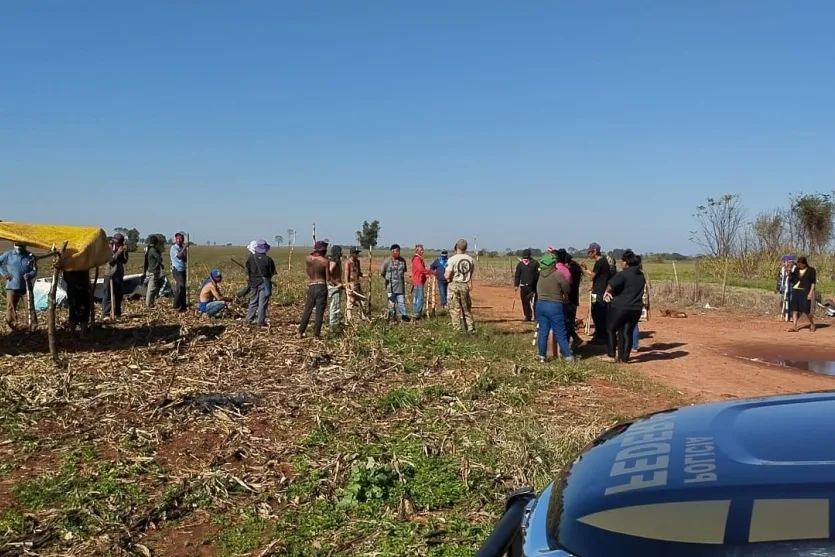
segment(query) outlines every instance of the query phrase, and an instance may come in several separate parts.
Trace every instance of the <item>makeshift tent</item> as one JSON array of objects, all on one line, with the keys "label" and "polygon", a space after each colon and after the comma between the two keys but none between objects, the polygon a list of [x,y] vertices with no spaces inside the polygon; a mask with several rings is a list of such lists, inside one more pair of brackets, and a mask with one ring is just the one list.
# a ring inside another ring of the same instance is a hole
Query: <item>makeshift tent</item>
[{"label": "makeshift tent", "polygon": [[32,247],[50,250],[55,246],[58,250],[63,243],[67,241],[67,247],[60,263],[62,269],[72,271],[93,269],[104,265],[109,261],[111,254],[107,236],[101,228],[74,226],[16,223],[11,222],[0,222],[0,238]]}]

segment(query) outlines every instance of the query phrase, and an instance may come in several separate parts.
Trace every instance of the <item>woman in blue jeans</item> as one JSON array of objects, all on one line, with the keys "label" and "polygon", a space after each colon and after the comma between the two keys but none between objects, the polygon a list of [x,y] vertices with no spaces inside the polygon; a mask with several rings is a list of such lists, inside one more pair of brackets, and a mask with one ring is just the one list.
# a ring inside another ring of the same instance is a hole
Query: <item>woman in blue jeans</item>
[{"label": "woman in blue jeans", "polygon": [[537,286],[537,299],[535,315],[538,326],[538,350],[540,362],[545,362],[547,355],[547,347],[549,335],[553,331],[556,342],[563,357],[567,361],[573,360],[570,350],[566,325],[566,306],[568,302],[570,290],[570,284],[564,275],[556,270],[557,257],[552,253],[548,253],[540,260],[540,271]]}]

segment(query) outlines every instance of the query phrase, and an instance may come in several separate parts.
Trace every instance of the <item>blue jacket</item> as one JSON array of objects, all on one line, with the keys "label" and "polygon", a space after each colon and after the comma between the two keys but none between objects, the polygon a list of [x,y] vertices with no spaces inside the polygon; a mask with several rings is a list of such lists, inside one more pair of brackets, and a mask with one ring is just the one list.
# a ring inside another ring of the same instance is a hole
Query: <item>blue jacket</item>
[{"label": "blue jacket", "polygon": [[444,275],[448,262],[448,257],[439,257],[434,260],[429,268],[435,272],[436,279],[440,282],[445,283],[447,282]]},{"label": "blue jacket", "polygon": [[34,279],[37,273],[34,256],[30,252],[26,251],[20,252],[15,249],[6,252],[0,255],[0,273],[6,280],[6,289],[16,291],[26,291],[26,283],[24,279],[30,281]]}]

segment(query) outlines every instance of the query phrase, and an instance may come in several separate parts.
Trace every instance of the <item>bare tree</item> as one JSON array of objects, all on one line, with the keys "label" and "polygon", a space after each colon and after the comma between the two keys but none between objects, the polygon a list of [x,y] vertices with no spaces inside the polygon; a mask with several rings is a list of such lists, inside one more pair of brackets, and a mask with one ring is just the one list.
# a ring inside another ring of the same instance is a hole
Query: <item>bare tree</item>
[{"label": "bare tree", "polygon": [[783,212],[779,210],[760,212],[754,220],[751,226],[756,239],[757,248],[761,251],[766,251],[772,253],[776,253],[785,243],[785,239],[787,228],[787,224],[785,216]]},{"label": "bare tree", "polygon": [[705,250],[706,254],[715,257],[728,257],[745,221],[745,209],[741,204],[740,195],[726,194],[718,198],[707,198],[707,204],[698,206],[694,215],[699,225],[700,230],[691,232],[691,240]]}]

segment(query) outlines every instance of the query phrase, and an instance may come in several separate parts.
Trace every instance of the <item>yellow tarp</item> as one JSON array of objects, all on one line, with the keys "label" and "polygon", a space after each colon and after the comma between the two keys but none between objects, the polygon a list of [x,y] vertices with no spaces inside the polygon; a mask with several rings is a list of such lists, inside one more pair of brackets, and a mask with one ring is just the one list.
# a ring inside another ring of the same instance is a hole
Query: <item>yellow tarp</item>
[{"label": "yellow tarp", "polygon": [[57,250],[61,249],[63,242],[68,241],[66,251],[61,263],[62,268],[69,270],[86,270],[105,265],[111,257],[111,252],[107,236],[101,228],[73,226],[0,222],[0,239],[21,243],[27,246],[51,250],[54,245]]}]

